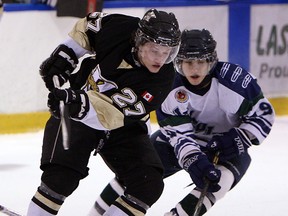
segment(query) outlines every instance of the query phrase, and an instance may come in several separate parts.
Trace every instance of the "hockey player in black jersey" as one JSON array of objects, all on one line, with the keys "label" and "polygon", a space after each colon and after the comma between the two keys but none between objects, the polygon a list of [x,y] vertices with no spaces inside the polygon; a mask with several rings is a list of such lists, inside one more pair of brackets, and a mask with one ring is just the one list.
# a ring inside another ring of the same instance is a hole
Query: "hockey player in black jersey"
[{"label": "hockey player in black jersey", "polygon": [[[218,61],[216,50],[216,42],[209,31],[205,29],[187,30],[182,31],[180,50],[174,62],[177,72],[173,88],[157,112],[157,118],[161,129],[152,134],[151,138],[164,166],[164,179],[181,170],[187,171],[195,185],[191,192],[186,196],[169,212],[165,213],[165,216],[193,216],[201,193],[209,181],[208,192],[204,199],[198,215],[202,215],[206,212],[241,180],[250,165],[251,159],[247,149],[254,145],[258,145],[263,142],[271,130],[274,120],[274,110],[268,100],[264,97],[260,87],[253,76],[240,66],[227,62]],[[112,194],[123,194],[123,189],[120,182],[115,178],[105,188],[95,203],[95,209],[101,209],[113,202]],[[218,162],[214,159],[217,154]]]},{"label": "hockey player in black jersey", "polygon": [[[161,195],[163,188],[163,182],[162,178],[163,170],[162,164],[149,139],[149,113],[159,107],[171,89],[175,73],[172,61],[175,57],[179,49],[181,32],[174,14],[152,9],[146,12],[142,19],[135,17],[118,14],[92,13],[77,22],[66,41],[59,45],[50,56],[40,65],[40,73],[49,91],[48,105],[52,115],[45,127],[40,168],[43,172],[41,178],[41,184],[32,199],[29,206],[27,216],[41,216],[56,215],[64,201],[77,187],[80,180],[88,175],[88,161],[92,152],[98,153],[113,172],[125,190],[123,194],[117,198],[104,215],[126,216],[131,215],[142,216]],[[69,148],[65,150],[62,145],[62,139],[59,104],[62,100],[68,109],[70,118]],[[61,86],[69,80],[70,88],[62,89],[56,88],[55,76]],[[91,54],[82,61],[78,72],[73,72],[78,63],[78,59],[85,54]]]}]

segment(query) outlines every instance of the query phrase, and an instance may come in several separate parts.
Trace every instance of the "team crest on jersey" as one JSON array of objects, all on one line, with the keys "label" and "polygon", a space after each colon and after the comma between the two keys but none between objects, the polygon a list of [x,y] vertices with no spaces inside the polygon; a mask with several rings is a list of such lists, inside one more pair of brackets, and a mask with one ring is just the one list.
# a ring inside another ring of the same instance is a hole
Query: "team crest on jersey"
[{"label": "team crest on jersey", "polygon": [[177,91],[176,90],[175,96],[176,100],[181,103],[183,103],[187,101],[188,100],[188,96],[186,91],[182,89],[181,89]]},{"label": "team crest on jersey", "polygon": [[148,92],[146,91],[143,93],[142,94],[143,99],[144,99],[149,102],[151,102],[153,100],[154,96]]}]

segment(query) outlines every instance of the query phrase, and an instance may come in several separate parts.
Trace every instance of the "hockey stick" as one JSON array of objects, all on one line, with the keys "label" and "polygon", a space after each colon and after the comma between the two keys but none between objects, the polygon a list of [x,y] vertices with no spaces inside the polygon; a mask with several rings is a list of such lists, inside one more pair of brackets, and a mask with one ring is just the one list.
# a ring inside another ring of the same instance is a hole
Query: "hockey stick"
[{"label": "hockey stick", "polygon": [[[64,101],[60,101],[59,104],[60,114],[61,122],[60,122],[62,130],[62,136],[63,146],[64,150],[68,150],[69,149],[69,145],[70,129],[69,115],[68,110],[66,105],[65,107]],[[53,76],[53,81],[54,85],[56,88],[60,88],[60,85],[59,80],[57,76]]]},{"label": "hockey stick", "polygon": [[[210,184],[209,180],[206,179],[204,188],[203,189],[201,193],[197,203],[195,207],[195,210],[193,216],[199,216],[200,212],[202,208],[203,202]],[[218,162],[219,157],[218,157],[220,152],[218,150],[215,155],[213,159],[213,163],[215,166]]]},{"label": "hockey stick", "polygon": [[0,212],[6,215],[11,216],[21,216],[21,215],[14,212],[1,205],[0,206]]}]

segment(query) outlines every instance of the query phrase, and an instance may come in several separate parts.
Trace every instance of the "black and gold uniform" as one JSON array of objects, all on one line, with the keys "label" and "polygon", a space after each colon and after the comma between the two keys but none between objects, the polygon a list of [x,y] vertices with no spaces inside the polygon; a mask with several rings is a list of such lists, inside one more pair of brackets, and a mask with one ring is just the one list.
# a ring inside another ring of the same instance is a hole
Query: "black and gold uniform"
[{"label": "black and gold uniform", "polygon": [[[51,91],[49,95],[48,104],[52,115],[45,127],[42,151],[41,166],[43,173],[41,178],[42,182],[31,202],[26,216],[47,215],[56,215],[65,199],[77,188],[79,181],[88,175],[88,169],[87,165],[91,154],[94,151],[100,154],[103,159],[125,189],[124,195],[120,196],[104,215],[144,215],[149,207],[159,198],[163,190],[162,165],[149,139],[149,113],[159,107],[171,89],[175,73],[172,61],[178,52],[180,36],[179,26],[174,14],[152,9],[146,12],[142,19],[119,14],[91,13],[85,18],[79,20],[69,34],[69,39],[62,43],[40,67],[40,73],[47,87]],[[69,150],[63,148],[59,105],[60,100],[64,102],[69,109],[70,121]],[[164,63],[153,63],[148,67],[144,58],[151,59],[163,48],[168,49]],[[63,89],[56,89],[53,79],[56,75],[59,80],[60,86],[69,80],[71,88]],[[155,48],[145,51],[140,49],[148,43]],[[89,54],[78,63],[84,54]],[[79,68],[72,72],[79,64]],[[153,73],[149,67],[155,69]]]}]

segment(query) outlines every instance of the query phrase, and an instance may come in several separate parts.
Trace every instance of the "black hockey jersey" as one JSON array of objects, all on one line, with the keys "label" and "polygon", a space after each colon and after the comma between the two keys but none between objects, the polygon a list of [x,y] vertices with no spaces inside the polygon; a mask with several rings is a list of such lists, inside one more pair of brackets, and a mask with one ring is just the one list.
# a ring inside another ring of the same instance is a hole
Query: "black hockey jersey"
[{"label": "black hockey jersey", "polygon": [[87,58],[82,61],[80,69],[73,77],[71,84],[72,88],[81,88],[86,90],[90,101],[90,109],[86,117],[80,121],[93,128],[101,130],[111,130],[139,120],[146,121],[149,119],[149,113],[157,109],[165,99],[171,89],[175,73],[173,63],[165,64],[158,73],[150,73],[147,68],[142,66],[137,66],[133,58],[131,50],[133,49],[133,35],[138,27],[139,18],[117,14],[92,13],[77,23],[70,34],[71,38],[84,48],[96,54]]}]

